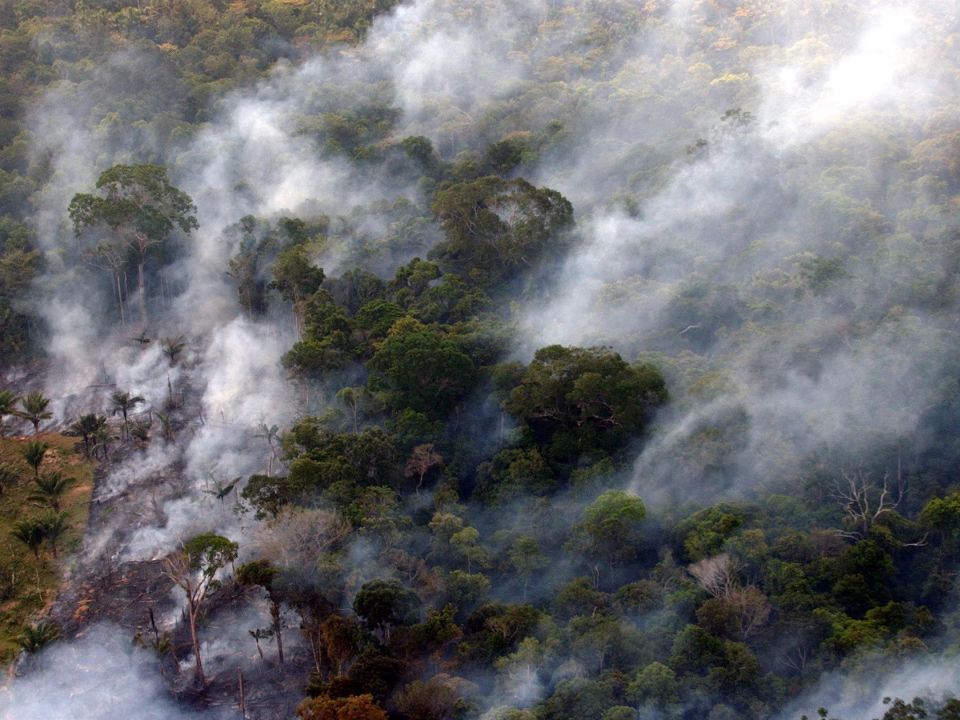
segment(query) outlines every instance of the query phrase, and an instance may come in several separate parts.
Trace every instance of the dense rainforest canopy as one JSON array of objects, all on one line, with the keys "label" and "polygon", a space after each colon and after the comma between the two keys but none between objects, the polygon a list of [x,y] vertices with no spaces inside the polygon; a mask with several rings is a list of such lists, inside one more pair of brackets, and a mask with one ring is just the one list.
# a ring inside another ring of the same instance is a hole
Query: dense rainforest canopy
[{"label": "dense rainforest canopy", "polygon": [[[750,719],[820,717],[956,718],[960,538],[960,355],[956,341],[960,232],[960,19],[951,3],[927,0],[909,8],[874,2],[577,1],[103,0],[80,2],[25,0],[0,4],[0,422],[32,436],[0,468],[0,490],[30,485],[11,537],[22,585],[0,582],[4,600],[25,596],[22,560],[53,568],[64,541],[82,557],[77,576],[116,590],[115,570],[139,577],[150,614],[106,616],[137,630],[136,688],[159,676],[211,716],[237,693],[248,718],[500,720]],[[32,653],[54,643],[14,685],[13,718],[40,712],[59,647],[85,634],[84,613],[64,604],[65,623],[28,624],[20,644]],[[61,505],[74,482],[53,467],[41,429],[67,431],[83,458],[99,462],[87,535]],[[72,699],[76,718],[123,717],[123,699]],[[124,654],[105,641],[90,651],[105,669]],[[162,693],[151,695],[160,718],[182,712]]]}]

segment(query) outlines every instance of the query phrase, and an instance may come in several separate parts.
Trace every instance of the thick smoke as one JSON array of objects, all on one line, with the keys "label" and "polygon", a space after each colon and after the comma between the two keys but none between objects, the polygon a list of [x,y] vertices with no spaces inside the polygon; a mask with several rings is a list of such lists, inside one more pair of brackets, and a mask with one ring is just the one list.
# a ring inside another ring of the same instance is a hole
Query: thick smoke
[{"label": "thick smoke", "polygon": [[899,698],[909,702],[916,698],[931,699],[939,702],[945,697],[955,697],[960,683],[960,668],[953,657],[937,657],[929,659],[904,663],[892,667],[881,658],[876,659],[881,667],[848,674],[832,673],[823,678],[815,690],[793,701],[777,716],[777,720],[794,720],[803,714],[813,717],[818,708],[829,708],[832,717],[869,719],[882,717],[891,699]]},{"label": "thick smoke", "polygon": [[[893,267],[850,267],[851,279],[816,297],[791,298],[769,292],[782,274],[813,255],[830,257],[843,252],[842,238],[826,236],[817,225],[816,204],[830,200],[819,174],[843,159],[824,156],[839,143],[850,142],[841,152],[881,157],[889,140],[870,131],[876,117],[891,117],[904,126],[922,125],[930,116],[944,80],[928,56],[937,39],[925,34],[922,21],[935,6],[879,8],[865,19],[846,53],[801,40],[781,57],[768,57],[728,83],[754,86],[743,99],[756,115],[719,115],[703,149],[673,168],[662,189],[629,210],[591,205],[590,188],[610,178],[588,179],[589,158],[576,158],[574,181],[566,189],[579,209],[586,205],[582,245],[566,261],[553,298],[529,308],[523,316],[523,354],[545,344],[608,344],[629,354],[637,349],[696,350],[725,371],[724,398],[670,415],[637,463],[632,487],[651,502],[681,499],[703,475],[703,467],[693,467],[686,478],[678,462],[691,438],[705,427],[730,424],[734,406],[747,414],[748,426],[725,483],[696,489],[699,495],[730,496],[752,491],[767,478],[789,478],[797,471],[794,461],[818,446],[834,443],[865,452],[864,436],[902,436],[911,433],[922,411],[933,402],[942,368],[954,349],[950,333],[933,318],[910,314],[884,320],[870,336],[842,326],[849,307],[859,314],[885,301],[870,292]],[[717,307],[718,317],[690,317],[676,311],[683,292],[705,281],[726,285],[732,305],[758,307],[773,296],[783,317],[762,335],[731,326],[726,335],[691,344],[704,325],[722,323],[725,307]],[[878,178],[864,178],[865,183],[897,183],[899,170],[876,161]],[[796,357],[816,347],[816,371],[801,366]],[[912,202],[907,190],[884,198],[889,204]],[[632,143],[652,142],[641,125]],[[821,167],[797,167],[811,158],[824,158]],[[540,178],[549,185],[558,171],[552,168]],[[895,252],[897,238],[884,238]],[[578,188],[588,188],[580,203]]]},{"label": "thick smoke", "polygon": [[235,716],[235,713],[192,713],[180,707],[169,697],[165,681],[159,673],[156,658],[153,654],[132,644],[126,632],[114,626],[101,625],[90,629],[84,638],[51,647],[34,660],[36,667],[17,682],[0,700],[0,714],[11,720],[35,720],[42,717],[51,720],[124,720],[133,717],[149,720],[170,720],[174,718],[194,718],[208,720]]}]

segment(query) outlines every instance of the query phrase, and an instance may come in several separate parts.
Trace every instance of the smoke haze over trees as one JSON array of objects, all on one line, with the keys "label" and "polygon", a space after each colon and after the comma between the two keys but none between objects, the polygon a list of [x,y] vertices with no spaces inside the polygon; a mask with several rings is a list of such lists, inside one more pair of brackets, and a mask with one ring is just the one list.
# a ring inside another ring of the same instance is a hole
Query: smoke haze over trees
[{"label": "smoke haze over trees", "polygon": [[[72,585],[50,612],[65,636],[23,660],[0,705],[9,717],[204,717],[253,717],[550,720],[797,718],[823,707],[846,720],[909,711],[882,698],[924,699],[931,717],[955,708],[960,546],[960,358],[957,334],[960,239],[960,15],[952,2],[470,0],[63,3],[29,0],[0,9],[0,322],[4,425],[24,435],[60,429],[77,436],[78,452],[99,462],[90,519],[70,566]],[[124,585],[141,598],[122,611],[106,599]],[[42,459],[17,482],[52,483]],[[24,553],[57,544],[50,525]]]}]

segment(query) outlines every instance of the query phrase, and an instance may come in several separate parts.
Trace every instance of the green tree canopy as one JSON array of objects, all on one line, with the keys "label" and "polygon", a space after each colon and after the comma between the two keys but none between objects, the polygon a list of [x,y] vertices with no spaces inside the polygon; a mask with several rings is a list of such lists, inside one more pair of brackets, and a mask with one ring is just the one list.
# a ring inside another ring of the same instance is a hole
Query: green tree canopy
[{"label": "green tree canopy", "polygon": [[523,179],[506,180],[493,175],[470,181],[453,184],[435,193],[432,209],[440,219],[446,239],[435,247],[431,254],[445,267],[456,273],[477,278],[484,282],[507,279],[522,269],[530,267],[551,248],[558,251],[566,247],[565,233],[573,223],[573,207],[559,192],[546,188],[536,188]]},{"label": "green tree canopy", "polygon": [[101,227],[110,231],[114,252],[133,251],[137,259],[139,303],[142,323],[148,321],[144,269],[147,256],[151,249],[162,245],[176,229],[188,233],[197,228],[196,209],[190,196],[169,183],[165,167],[151,164],[133,165],[118,164],[104,171],[96,182],[97,193],[77,193],[68,206],[68,213],[78,237],[85,229]]},{"label": "green tree canopy", "polygon": [[419,324],[391,334],[370,361],[369,366],[379,372],[395,395],[393,404],[398,408],[408,408],[434,418],[446,415],[463,399],[472,387],[475,379],[475,369],[471,359],[454,339]]},{"label": "green tree canopy", "polygon": [[650,364],[632,368],[617,353],[605,348],[582,348],[553,345],[538,350],[520,379],[520,384],[513,388],[502,407],[524,422],[534,442],[545,448],[548,459],[561,464],[572,463],[582,457],[597,459],[621,449],[629,440],[643,433],[653,411],[667,400],[666,382],[659,371]]}]

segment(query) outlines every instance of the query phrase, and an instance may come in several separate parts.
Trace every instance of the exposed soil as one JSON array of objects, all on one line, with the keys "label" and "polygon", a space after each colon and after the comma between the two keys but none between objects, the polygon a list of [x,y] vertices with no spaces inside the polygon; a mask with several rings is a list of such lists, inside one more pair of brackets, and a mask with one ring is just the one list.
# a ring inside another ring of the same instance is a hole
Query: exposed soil
[{"label": "exposed soil", "polygon": [[[183,493],[186,484],[179,460],[157,472],[140,477],[120,489],[110,488],[109,475],[139,449],[130,440],[115,444],[96,470],[93,496],[81,554],[75,559],[47,616],[60,625],[64,639],[82,638],[91,627],[104,621],[118,626],[131,640],[157,652],[162,674],[169,680],[172,694],[188,708],[235,708],[236,716],[256,720],[291,719],[305,686],[311,664],[310,657],[296,646],[297,628],[285,629],[290,641],[283,667],[276,666],[271,642],[266,640],[263,660],[257,655],[254,640],[225,654],[203,657],[207,678],[202,688],[194,681],[189,626],[180,608],[180,592],[163,572],[164,559],[124,560],[125,550],[137,529],[147,526],[162,527],[166,522],[162,509],[165,502]],[[216,639],[240,612],[260,603],[260,591],[244,589],[229,580],[209,598],[206,616],[202,620],[201,637],[208,642]],[[200,419],[199,408],[185,403],[169,410],[176,435],[170,442],[185,443]],[[240,707],[241,675],[243,686],[243,714]],[[155,442],[159,442],[160,429],[154,426]],[[194,396],[184,388],[180,396]]]}]

